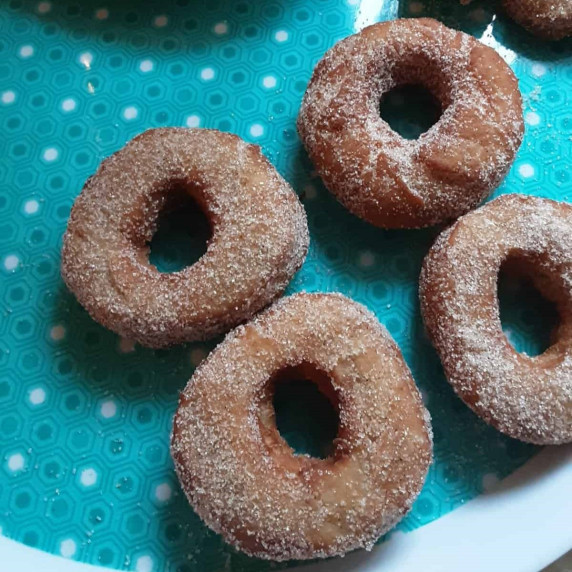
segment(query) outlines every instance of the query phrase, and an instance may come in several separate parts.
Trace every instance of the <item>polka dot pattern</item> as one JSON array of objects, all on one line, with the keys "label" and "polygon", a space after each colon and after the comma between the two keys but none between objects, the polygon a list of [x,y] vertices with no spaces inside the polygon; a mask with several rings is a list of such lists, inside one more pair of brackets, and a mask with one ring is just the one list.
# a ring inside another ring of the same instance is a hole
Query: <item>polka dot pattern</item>
[{"label": "polka dot pattern", "polygon": [[29,402],[35,406],[40,405],[44,403],[46,399],[46,391],[42,388],[35,388],[30,391],[29,396]]},{"label": "polka dot pattern", "polygon": [[22,454],[18,453],[14,453],[8,457],[7,462],[8,469],[13,473],[20,471],[24,468],[25,464],[25,460]]},{"label": "polka dot pattern", "polygon": [[75,555],[77,550],[77,546],[76,542],[72,539],[69,538],[64,540],[60,544],[59,551],[61,555],[65,558],[71,558]]},{"label": "polka dot pattern", "polygon": [[[421,496],[398,530],[407,531],[432,521],[489,488],[528,459],[536,448],[507,439],[477,419],[454,395],[423,332],[417,305],[417,278],[422,259],[437,230],[389,233],[371,227],[348,214],[324,189],[300,145],[295,125],[298,107],[315,63],[335,41],[376,21],[390,18],[429,16],[472,33],[499,51],[517,73],[523,94],[526,137],[511,173],[496,193],[521,192],[572,201],[572,184],[569,165],[572,154],[572,73],[562,56],[562,46],[539,42],[479,0],[468,6],[434,1],[366,2],[358,0],[311,0],[300,2],[227,0],[204,2],[185,0],[155,3],[13,0],[0,7],[0,117],[4,154],[0,166],[0,399],[0,527],[3,534],[60,556],[118,569],[191,572],[265,572],[279,567],[238,554],[205,528],[182,497],[168,453],[170,425],[180,390],[214,345],[214,341],[154,352],[118,337],[93,322],[64,287],[59,276],[59,247],[73,200],[102,158],[111,154],[144,129],[168,125],[213,128],[233,132],[258,145],[299,194],[308,213],[312,242],[307,261],[287,291],[340,291],[371,308],[397,340],[433,416],[436,460]],[[512,322],[512,340],[527,350],[528,315]],[[407,106],[395,99],[397,116]],[[395,128],[412,128],[405,120]]]}]

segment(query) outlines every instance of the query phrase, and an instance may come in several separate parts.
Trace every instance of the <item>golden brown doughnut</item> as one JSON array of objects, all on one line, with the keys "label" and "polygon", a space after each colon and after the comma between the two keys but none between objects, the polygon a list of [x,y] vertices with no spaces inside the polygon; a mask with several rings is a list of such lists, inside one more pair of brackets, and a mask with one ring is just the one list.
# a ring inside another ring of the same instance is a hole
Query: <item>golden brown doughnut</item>
[{"label": "golden brown doughnut", "polygon": [[[304,210],[293,191],[262,154],[258,146],[247,144],[237,136],[212,130],[175,128],[152,129],[136,137],[118,152],[104,161],[95,175],[88,180],[73,207],[64,240],[62,256],[62,275],[69,288],[94,319],[115,332],[151,347],[160,347],[185,341],[205,339],[228,330],[263,308],[280,295],[305,258],[309,240]],[[156,229],[158,217],[167,200],[178,192],[189,193],[202,208],[212,227],[212,236],[205,253],[194,265],[170,274],[160,273],[148,260],[148,244]]]},{"label": "golden brown doughnut", "polygon": [[503,6],[508,15],[525,28],[535,34],[544,38],[556,40],[572,35],[572,0],[503,0]]},{"label": "golden brown doughnut", "polygon": [[[510,168],[523,136],[522,102],[516,76],[497,53],[468,35],[450,29],[432,19],[404,19],[375,24],[341,41],[328,51],[316,67],[303,100],[298,120],[298,130],[309,155],[327,187],[351,212],[377,226],[388,228],[424,227],[455,218],[473,208],[497,187]],[[440,102],[443,110],[440,120],[416,140],[405,140],[380,118],[379,106],[382,95],[395,87],[405,84],[421,84],[431,91]]]},{"label": "golden brown doughnut", "polygon": [[[181,397],[174,421],[171,448],[177,473],[190,503],[206,524],[231,544],[250,555],[273,560],[302,559],[339,555],[362,546],[370,550],[377,538],[393,526],[407,513],[421,488],[431,460],[431,422],[398,347],[374,316],[361,305],[337,294],[299,294],[281,300],[251,322],[232,331],[196,371]],[[339,410],[340,425],[333,455],[324,460],[294,453],[277,431],[272,403],[273,383],[295,375],[317,382]]]},{"label": "golden brown doughnut", "polygon": [[[460,397],[483,419],[509,436],[536,444],[558,444],[572,441],[572,205],[515,194],[503,196],[461,218],[451,227],[440,235],[424,261],[420,282],[421,309],[428,333],[439,354],[449,381]],[[515,271],[526,274],[545,297],[557,305],[560,321],[552,346],[539,356],[533,357],[517,352],[509,342],[501,328],[497,290],[498,275],[501,264],[507,264]]]}]

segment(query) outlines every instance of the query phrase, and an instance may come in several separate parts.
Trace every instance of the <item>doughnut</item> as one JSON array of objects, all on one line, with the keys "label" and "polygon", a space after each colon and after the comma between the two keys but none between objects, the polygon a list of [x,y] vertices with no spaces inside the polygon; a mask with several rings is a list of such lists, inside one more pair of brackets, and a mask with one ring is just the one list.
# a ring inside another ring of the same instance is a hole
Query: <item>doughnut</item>
[{"label": "doughnut", "polygon": [[[303,262],[309,241],[305,212],[292,189],[262,154],[258,146],[248,144],[235,135],[206,129],[163,128],[149,130],[136,137],[115,154],[103,161],[97,172],[88,180],[73,206],[63,242],[61,270],[64,281],[93,318],[102,325],[145,346],[157,348],[187,341],[202,340],[224,332],[248,319],[280,295]],[[210,223],[212,234],[205,254],[194,264],[178,272],[161,273],[149,261],[149,243],[156,230],[159,215],[169,202],[189,194],[202,209]]]},{"label": "doughnut", "polygon": [[[432,438],[429,416],[398,347],[374,316],[362,306],[338,294],[301,294],[282,299],[252,321],[232,331],[198,368],[182,394],[174,420],[171,447],[177,474],[192,507],[211,529],[222,535],[228,543],[252,556],[273,560],[324,558],[362,547],[370,550],[378,537],[396,524],[407,513],[423,484],[432,456]],[[276,384],[304,378],[315,382],[338,410],[340,424],[333,452],[326,460],[295,453],[277,431],[272,398]]]},{"label": "doughnut", "polygon": [[[510,68],[496,52],[470,36],[450,29],[432,19],[400,19],[375,24],[337,43],[316,66],[302,102],[297,124],[301,138],[318,173],[327,187],[348,210],[372,224],[384,228],[413,228],[430,226],[453,219],[475,207],[497,187],[510,168],[523,137],[522,102],[517,80]],[[420,84],[429,90],[441,104],[442,114],[438,122],[416,140],[405,140],[381,118],[379,109],[381,97],[394,88],[406,84]]]},{"label": "doughnut", "polygon": [[547,39],[558,40],[572,35],[572,1],[568,0],[503,0],[503,6],[508,15],[529,31],[537,35]]},{"label": "doughnut", "polygon": [[[559,444],[572,441],[572,205],[545,199],[513,194],[503,196],[464,216],[439,236],[424,261],[420,281],[421,310],[428,334],[439,354],[448,380],[462,400],[487,422],[511,437],[535,444]],[[502,331],[497,293],[498,274],[501,266],[508,271],[529,278],[542,294],[556,305],[561,323],[553,334],[553,343],[543,354],[533,357],[516,351]]]}]

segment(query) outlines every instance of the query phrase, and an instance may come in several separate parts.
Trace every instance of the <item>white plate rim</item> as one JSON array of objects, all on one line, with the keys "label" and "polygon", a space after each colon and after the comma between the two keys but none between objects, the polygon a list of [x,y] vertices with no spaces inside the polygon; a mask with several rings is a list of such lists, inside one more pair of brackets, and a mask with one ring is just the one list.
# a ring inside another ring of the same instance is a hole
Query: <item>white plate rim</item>
[{"label": "white plate rim", "polygon": [[[372,552],[358,551],[345,557],[304,566],[304,572],[417,572],[421,569],[425,572],[507,572],[538,572],[572,548],[572,444],[558,447],[546,447],[522,467],[474,500],[429,524],[408,533],[395,533],[384,543],[375,547]],[[0,552],[3,570],[10,572],[101,572],[108,569],[66,559],[26,546],[0,535]],[[149,570],[146,565],[146,572],[160,572],[155,569]],[[133,562],[133,569],[137,571],[137,562]]]}]

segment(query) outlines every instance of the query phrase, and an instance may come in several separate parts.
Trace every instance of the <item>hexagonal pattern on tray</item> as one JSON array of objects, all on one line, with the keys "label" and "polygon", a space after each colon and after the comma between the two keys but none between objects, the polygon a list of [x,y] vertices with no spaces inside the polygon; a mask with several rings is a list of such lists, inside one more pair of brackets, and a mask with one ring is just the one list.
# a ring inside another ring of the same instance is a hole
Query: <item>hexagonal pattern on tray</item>
[{"label": "hexagonal pattern on tray", "polygon": [[[215,342],[155,351],[144,349],[103,329],[90,319],[63,285],[58,273],[61,240],[73,200],[101,160],[146,128],[168,125],[218,128],[257,143],[299,194],[307,210],[312,241],[307,261],[287,291],[341,291],[370,307],[398,341],[434,419],[436,459],[417,504],[398,529],[410,531],[461,505],[526,461],[537,449],[507,438],[481,422],[455,397],[423,332],[417,301],[417,279],[422,259],[438,230],[388,232],[373,228],[350,215],[323,189],[297,138],[295,121],[299,104],[314,65],[332,43],[370,23],[386,18],[429,15],[471,32],[499,51],[519,77],[525,104],[526,138],[511,172],[497,193],[522,192],[571,201],[572,67],[566,42],[547,44],[533,38],[498,12],[494,1],[476,0],[469,6],[439,1],[303,0],[254,2],[243,0],[166,0],[160,3],[7,0],[0,3],[0,257],[0,520],[2,533],[31,546],[87,562],[142,572],[161,571],[267,570],[276,566],[239,555],[202,524],[180,492],[168,453],[170,423],[180,389]],[[508,334],[519,349],[531,353],[537,350],[531,328],[537,318],[523,306],[514,309]],[[394,102],[396,128],[408,129],[402,103]]]}]

